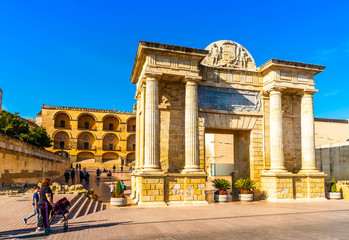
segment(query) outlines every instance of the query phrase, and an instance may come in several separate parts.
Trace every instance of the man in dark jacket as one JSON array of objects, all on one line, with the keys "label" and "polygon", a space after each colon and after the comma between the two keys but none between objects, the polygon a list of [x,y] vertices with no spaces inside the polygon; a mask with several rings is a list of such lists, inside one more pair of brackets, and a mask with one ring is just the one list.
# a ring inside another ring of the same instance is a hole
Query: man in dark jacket
[{"label": "man in dark jacket", "polygon": [[70,176],[68,175],[70,175],[68,170],[66,170],[64,174],[65,180],[65,181],[68,185],[68,181]]},{"label": "man in dark jacket", "polygon": [[75,171],[76,170],[72,169],[71,174],[72,184],[76,183],[75,182]]}]

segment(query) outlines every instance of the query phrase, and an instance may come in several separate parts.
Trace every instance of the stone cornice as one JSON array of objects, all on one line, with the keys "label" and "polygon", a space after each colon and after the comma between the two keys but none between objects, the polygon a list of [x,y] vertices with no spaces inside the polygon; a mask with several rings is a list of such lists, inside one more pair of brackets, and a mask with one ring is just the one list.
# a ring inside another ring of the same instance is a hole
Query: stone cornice
[{"label": "stone cornice", "polygon": [[134,113],[127,111],[121,111],[113,110],[101,109],[87,108],[73,107],[61,106],[49,105],[43,104],[42,107],[42,109],[46,109],[63,110],[69,110],[78,111],[95,112],[109,113],[124,114],[135,115]]},{"label": "stone cornice", "polygon": [[263,71],[273,66],[284,67],[288,67],[302,69],[307,70],[314,71],[318,73],[323,71],[326,67],[326,66],[312,64],[297,62],[283,60],[275,59],[271,59],[259,67],[259,71]]}]

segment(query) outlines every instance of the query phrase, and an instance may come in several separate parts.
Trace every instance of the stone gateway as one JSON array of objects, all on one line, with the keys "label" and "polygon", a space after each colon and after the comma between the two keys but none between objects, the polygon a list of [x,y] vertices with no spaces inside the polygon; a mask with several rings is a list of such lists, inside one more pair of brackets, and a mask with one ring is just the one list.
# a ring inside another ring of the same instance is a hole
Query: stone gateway
[{"label": "stone gateway", "polygon": [[314,76],[324,70],[324,66],[272,59],[257,68],[251,54],[241,45],[232,41],[223,40],[212,43],[205,50],[141,41],[139,44],[131,77],[131,82],[137,85],[136,96],[136,151],[135,170],[132,175],[132,197],[139,205],[206,204],[206,181],[217,176],[228,176],[233,171],[236,178],[250,178],[255,180],[259,189],[267,192],[268,200],[297,199],[324,199],[324,174],[316,169],[315,158],[313,103],[313,94],[317,91],[314,86]]}]

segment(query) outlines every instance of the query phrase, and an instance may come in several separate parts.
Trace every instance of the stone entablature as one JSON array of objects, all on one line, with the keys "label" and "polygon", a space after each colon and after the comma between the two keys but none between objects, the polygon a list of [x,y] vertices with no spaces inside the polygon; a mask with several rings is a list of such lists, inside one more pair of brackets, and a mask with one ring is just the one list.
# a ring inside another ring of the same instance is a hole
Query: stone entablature
[{"label": "stone entablature", "polygon": [[[272,59],[258,69],[251,55],[244,47],[233,41],[224,40],[212,43],[204,50],[145,42],[139,44],[130,82],[137,84],[136,97],[137,101],[136,170],[132,177],[133,196],[136,202],[143,203],[142,196],[149,196],[149,192],[142,192],[142,187],[145,183],[142,179],[163,174],[164,184],[168,174],[173,174],[176,181],[192,174],[204,175],[210,172],[210,164],[205,157],[207,151],[205,138],[206,134],[230,134],[234,136],[234,162],[236,177],[249,177],[257,181],[258,187],[266,190],[273,196],[280,191],[280,185],[287,191],[288,185],[270,183],[287,178],[292,182],[307,176],[309,183],[315,179],[323,179],[325,175],[317,170],[315,164],[314,125],[312,95],[317,91],[314,87],[314,75],[324,70],[323,66]],[[276,198],[322,198],[323,188],[318,187],[315,195],[308,192],[304,194],[285,194]],[[164,202],[169,204],[169,187],[163,184]],[[152,203],[157,199],[146,198]],[[308,189],[312,184],[303,187]]]},{"label": "stone entablature", "polygon": [[49,105],[43,104],[42,107],[44,109],[51,109],[68,110],[78,111],[91,112],[99,112],[108,113],[125,114],[134,114],[134,113],[126,111],[109,110],[105,109],[101,109],[87,108],[73,107],[61,106]]}]

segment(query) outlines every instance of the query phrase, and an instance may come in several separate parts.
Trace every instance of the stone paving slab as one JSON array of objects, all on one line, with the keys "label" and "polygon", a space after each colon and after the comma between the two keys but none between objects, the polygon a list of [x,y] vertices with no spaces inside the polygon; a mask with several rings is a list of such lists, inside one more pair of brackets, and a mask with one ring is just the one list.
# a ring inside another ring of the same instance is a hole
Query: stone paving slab
[{"label": "stone paving slab", "polygon": [[31,201],[26,201],[30,195],[16,199],[12,197],[0,197],[0,208],[4,209],[0,215],[0,238],[5,239],[85,239],[162,239],[166,240],[197,239],[349,239],[349,201],[344,200],[332,201],[306,202],[272,203],[263,201],[248,203],[235,202],[220,204],[213,204],[206,206],[164,207],[154,208],[127,207],[123,208],[112,208],[96,213],[77,218],[69,221],[69,231],[64,233],[61,225],[53,226],[54,232],[48,235],[34,233],[35,227],[32,223],[25,225],[22,219],[30,210]]}]

